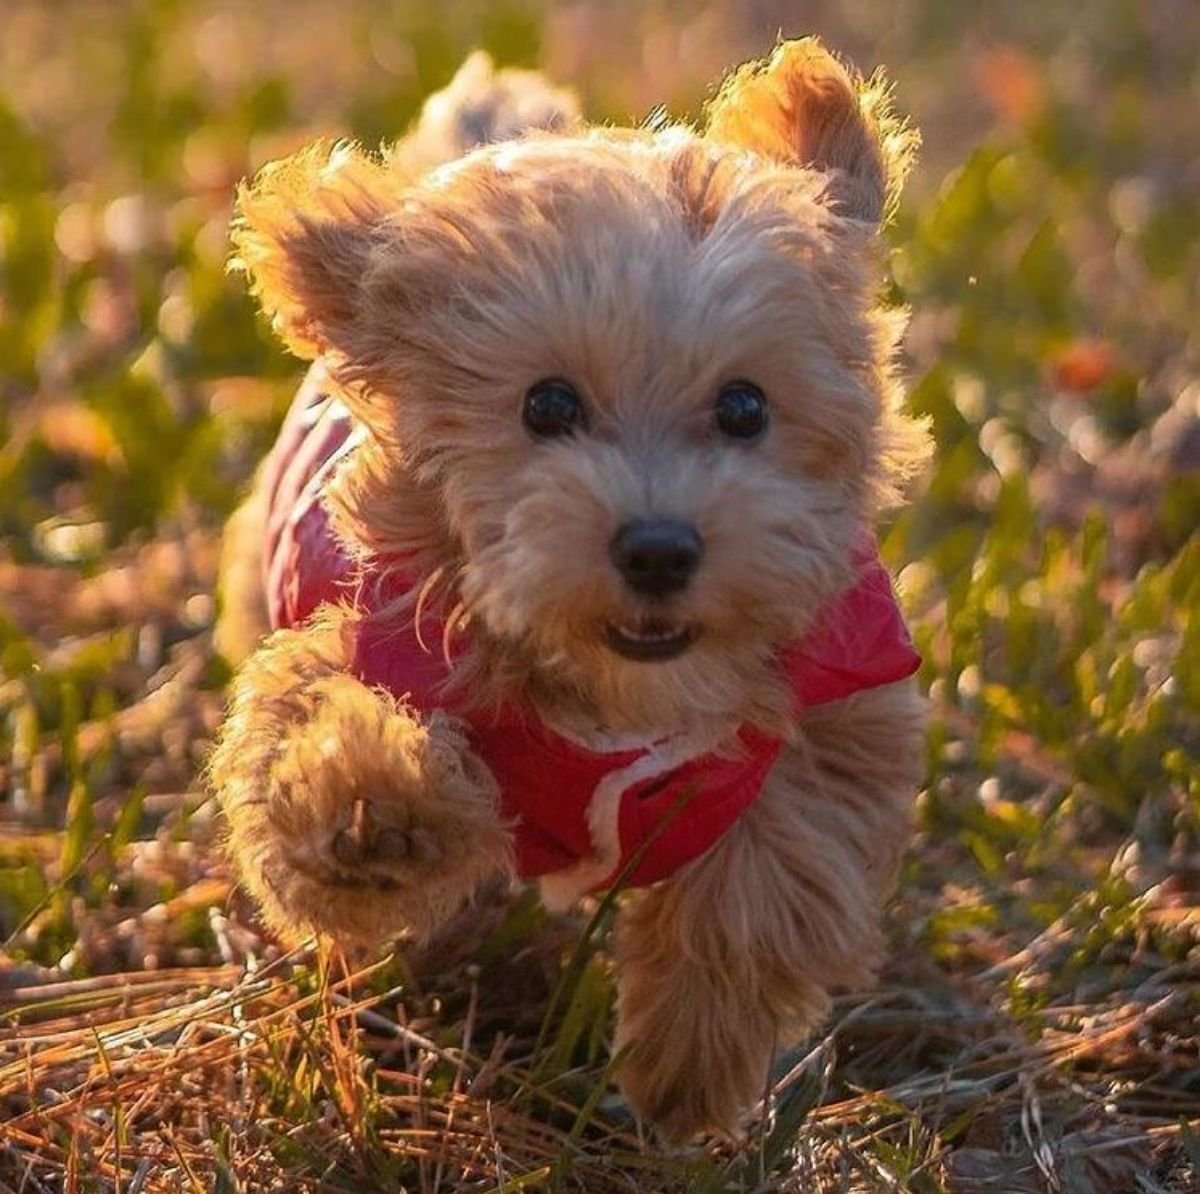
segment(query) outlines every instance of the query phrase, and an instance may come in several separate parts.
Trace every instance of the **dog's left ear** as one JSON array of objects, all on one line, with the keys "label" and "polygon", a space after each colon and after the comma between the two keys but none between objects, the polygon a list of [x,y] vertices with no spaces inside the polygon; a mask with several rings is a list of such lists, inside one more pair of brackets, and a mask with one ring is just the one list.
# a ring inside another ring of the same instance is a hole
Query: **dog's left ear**
[{"label": "dog's left ear", "polygon": [[248,273],[252,290],[283,340],[299,356],[312,358],[331,349],[344,349],[353,329],[363,278],[387,217],[396,210],[405,179],[387,162],[351,145],[320,143],[264,168],[252,183],[239,187],[232,237],[234,252],[230,267]]},{"label": "dog's left ear", "polygon": [[744,65],[728,77],[707,111],[706,138],[720,143],[747,149],[780,162],[822,171],[829,175],[828,193],[840,214],[879,225],[884,221],[897,197],[919,142],[918,134],[892,113],[888,86],[879,75],[866,82],[839,62],[814,37],[781,43],[769,59]]}]

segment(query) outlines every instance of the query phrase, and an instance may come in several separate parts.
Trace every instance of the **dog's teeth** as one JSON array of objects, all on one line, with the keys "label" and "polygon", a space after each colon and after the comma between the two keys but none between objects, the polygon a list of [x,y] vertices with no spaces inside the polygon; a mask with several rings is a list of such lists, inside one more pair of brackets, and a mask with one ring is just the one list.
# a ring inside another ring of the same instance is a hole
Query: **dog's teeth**
[{"label": "dog's teeth", "polygon": [[686,649],[697,632],[687,626],[673,625],[657,619],[648,619],[633,625],[614,622],[609,623],[607,629],[609,647],[627,658],[638,660],[672,659]]},{"label": "dog's teeth", "polygon": [[617,628],[624,637],[640,641],[648,641],[653,642],[670,640],[678,636],[681,631],[673,629],[658,631],[650,631],[622,625]]}]

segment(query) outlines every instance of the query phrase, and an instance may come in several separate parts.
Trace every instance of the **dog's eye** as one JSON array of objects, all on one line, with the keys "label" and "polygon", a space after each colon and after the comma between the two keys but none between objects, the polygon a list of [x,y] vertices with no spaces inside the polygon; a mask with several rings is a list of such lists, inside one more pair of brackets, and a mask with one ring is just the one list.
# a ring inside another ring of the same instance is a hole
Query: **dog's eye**
[{"label": "dog's eye", "polygon": [[728,383],[721,388],[716,402],[715,415],[716,426],[725,436],[741,439],[752,439],[762,434],[768,423],[768,411],[765,397],[760,389],[752,383],[740,380]]},{"label": "dog's eye", "polygon": [[534,435],[540,438],[546,438],[566,436],[586,428],[586,415],[582,400],[574,388],[564,380],[551,378],[538,382],[527,391],[524,401],[522,416],[525,427]]}]

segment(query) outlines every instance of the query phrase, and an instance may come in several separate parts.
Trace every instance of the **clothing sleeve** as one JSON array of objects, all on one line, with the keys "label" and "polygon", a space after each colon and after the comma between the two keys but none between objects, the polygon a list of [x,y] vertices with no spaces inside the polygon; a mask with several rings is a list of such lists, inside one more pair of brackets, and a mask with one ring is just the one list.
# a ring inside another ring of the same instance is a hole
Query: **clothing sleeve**
[{"label": "clothing sleeve", "polygon": [[888,573],[873,550],[856,583],[829,606],[803,640],[785,654],[785,666],[800,708],[840,699],[861,691],[900,680],[914,674],[922,662],[912,643],[895,598]]}]

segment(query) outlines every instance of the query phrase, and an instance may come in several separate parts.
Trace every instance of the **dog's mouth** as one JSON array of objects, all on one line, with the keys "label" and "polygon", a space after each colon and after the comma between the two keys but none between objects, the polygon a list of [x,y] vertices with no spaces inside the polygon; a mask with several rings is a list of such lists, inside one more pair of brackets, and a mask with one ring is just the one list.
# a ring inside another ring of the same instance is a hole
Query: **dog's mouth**
[{"label": "dog's mouth", "polygon": [[626,659],[637,661],[660,661],[676,658],[689,648],[698,636],[699,630],[694,626],[677,624],[653,617],[632,623],[609,623],[606,628],[606,641],[609,648]]}]

